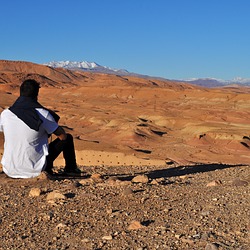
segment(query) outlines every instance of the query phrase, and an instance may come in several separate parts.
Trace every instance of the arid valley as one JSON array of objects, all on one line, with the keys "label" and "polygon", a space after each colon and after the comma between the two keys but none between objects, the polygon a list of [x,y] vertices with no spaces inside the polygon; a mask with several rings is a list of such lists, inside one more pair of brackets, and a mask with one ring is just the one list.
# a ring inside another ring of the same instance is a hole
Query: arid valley
[{"label": "arid valley", "polygon": [[[28,78],[36,79],[41,85],[39,100],[41,104],[56,111],[61,118],[59,122],[74,138],[78,164],[84,174],[78,178],[62,178],[58,175],[49,180],[45,175],[35,179],[15,180],[6,177],[4,173],[0,174],[0,192],[2,201],[0,205],[0,249],[131,249],[139,250],[144,249],[203,249],[208,250],[225,249],[250,250],[250,206],[249,197],[250,169],[250,88],[235,85],[219,88],[206,88],[184,83],[148,77],[125,76],[77,71],[49,67],[28,62],[6,61],[1,60],[0,65],[0,112],[11,105],[18,98],[20,82]],[[0,156],[3,152],[4,137],[0,132]],[[61,156],[55,164],[59,171],[64,163]]]}]

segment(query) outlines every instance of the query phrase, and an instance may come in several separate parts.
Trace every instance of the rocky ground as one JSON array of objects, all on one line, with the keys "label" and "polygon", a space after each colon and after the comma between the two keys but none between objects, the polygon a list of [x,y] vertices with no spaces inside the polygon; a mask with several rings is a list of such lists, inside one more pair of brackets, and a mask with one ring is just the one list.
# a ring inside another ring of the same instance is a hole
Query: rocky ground
[{"label": "rocky ground", "polygon": [[[56,176],[49,178],[43,174],[39,178],[23,180],[13,180],[0,173],[0,249],[49,249],[118,250],[122,249],[145,250],[163,249],[170,250],[189,250],[196,249],[209,250],[224,249],[249,250],[250,213],[249,194],[250,172],[249,168],[250,128],[249,98],[250,88],[237,86],[211,89],[165,80],[70,71],[31,63],[0,60],[0,112],[11,105],[19,95],[19,85],[25,79],[32,78],[38,80],[42,87],[39,96],[39,103],[55,111],[61,116],[60,124],[74,136],[78,163],[84,172],[83,176],[75,178]],[[0,159],[3,151],[4,134],[0,133]],[[56,166],[63,165],[62,159],[58,159]]]},{"label": "rocky ground", "polygon": [[250,227],[250,209],[249,194],[250,170],[249,166],[235,166],[215,164],[210,165],[180,166],[169,165],[165,167],[150,166],[102,167],[82,167],[84,174],[80,177],[68,177],[56,176],[48,178],[44,173],[39,178],[19,180],[7,178],[4,173],[0,173],[0,226],[1,234],[0,249],[96,249],[133,249],[137,250],[146,249],[203,249],[207,250],[226,249],[248,250],[250,243],[249,233]]}]

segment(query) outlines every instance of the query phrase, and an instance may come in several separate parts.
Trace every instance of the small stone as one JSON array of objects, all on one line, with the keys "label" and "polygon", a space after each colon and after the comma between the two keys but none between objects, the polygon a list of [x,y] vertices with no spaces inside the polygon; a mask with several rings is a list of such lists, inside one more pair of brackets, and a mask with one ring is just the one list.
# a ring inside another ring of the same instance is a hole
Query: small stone
[{"label": "small stone", "polygon": [[47,201],[56,200],[62,200],[66,199],[66,197],[63,193],[62,195],[59,191],[53,191],[49,193],[48,193],[47,197]]},{"label": "small stone", "polygon": [[146,226],[144,226],[138,221],[134,220],[134,222],[133,220],[129,226],[128,225],[128,230],[136,230],[144,228]]},{"label": "small stone", "polygon": [[221,185],[223,183],[219,180],[214,180],[216,181],[213,181],[207,184],[206,186],[208,187],[212,187]]},{"label": "small stone", "polygon": [[102,183],[103,181],[102,176],[100,174],[96,173],[91,175],[91,180],[92,178],[93,182],[98,183]]},{"label": "small stone", "polygon": [[153,179],[155,180],[152,180],[150,184],[154,185],[158,185],[159,183],[158,184],[157,180]]},{"label": "small stone", "polygon": [[117,177],[113,176],[111,177],[109,177],[107,181],[108,182],[115,182],[119,180]]},{"label": "small stone", "polygon": [[185,179],[189,177],[186,175],[182,175],[178,177],[181,179]]},{"label": "small stone", "polygon": [[91,178],[90,180],[89,178],[87,179],[83,179],[78,182],[82,185],[87,185],[93,182]]},{"label": "small stone", "polygon": [[213,243],[208,243],[205,248],[205,250],[218,250],[218,247]]},{"label": "small stone", "polygon": [[203,216],[207,216],[211,213],[208,211],[202,211],[201,214]]},{"label": "small stone", "polygon": [[113,186],[117,185],[118,181],[119,182],[118,178],[114,177],[110,177],[106,182],[108,185]]},{"label": "small stone", "polygon": [[85,238],[81,240],[83,243],[89,243],[91,241],[89,239]]},{"label": "small stone", "polygon": [[173,209],[172,207],[166,207],[163,211],[167,213],[171,212]]},{"label": "small stone", "polygon": [[232,183],[233,186],[247,186],[248,184],[248,182],[244,180],[239,179],[235,179]]},{"label": "small stone", "polygon": [[102,176],[100,174],[96,173],[95,173],[91,175],[91,178],[94,179],[102,178]]},{"label": "small stone", "polygon": [[129,181],[118,181],[118,184],[121,186],[127,186],[131,184],[131,182]]},{"label": "small stone", "polygon": [[40,180],[48,180],[49,178],[49,174],[47,172],[43,171],[40,173],[41,174],[37,176],[37,179]]},{"label": "small stone", "polygon": [[103,235],[102,240],[106,240],[109,241],[113,239],[112,235],[106,235],[108,236],[104,236]]},{"label": "small stone", "polygon": [[123,195],[127,196],[128,195],[132,195],[134,193],[132,189],[128,187],[124,189],[122,193]]},{"label": "small stone", "polygon": [[32,188],[29,193],[29,196],[32,197],[36,197],[40,196],[41,192],[41,189],[39,188]]},{"label": "small stone", "polygon": [[148,183],[149,181],[148,177],[145,175],[139,175],[137,176],[132,179],[133,184],[134,183]]},{"label": "small stone", "polygon": [[182,235],[175,234],[175,238],[180,239]]}]

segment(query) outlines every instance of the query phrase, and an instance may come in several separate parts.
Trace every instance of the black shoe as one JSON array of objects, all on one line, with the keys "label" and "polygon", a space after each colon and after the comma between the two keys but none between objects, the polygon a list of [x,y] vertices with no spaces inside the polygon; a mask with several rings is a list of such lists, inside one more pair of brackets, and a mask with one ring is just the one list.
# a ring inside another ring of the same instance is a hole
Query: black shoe
[{"label": "black shoe", "polygon": [[69,175],[74,175],[72,176],[77,175],[81,175],[82,171],[77,167],[76,167],[72,169],[66,169],[64,170],[64,174]]}]

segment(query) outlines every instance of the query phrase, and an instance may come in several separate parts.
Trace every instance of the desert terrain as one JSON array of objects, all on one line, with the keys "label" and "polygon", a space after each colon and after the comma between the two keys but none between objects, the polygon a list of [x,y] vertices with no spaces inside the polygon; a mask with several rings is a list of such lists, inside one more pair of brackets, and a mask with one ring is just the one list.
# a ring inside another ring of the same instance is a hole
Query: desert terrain
[{"label": "desert terrain", "polygon": [[[52,68],[28,62],[0,61],[0,112],[11,105],[18,98],[20,84],[24,79],[31,78],[38,80],[41,84],[39,103],[56,111],[61,118],[59,123],[74,137],[78,165],[83,171],[83,175],[77,178],[50,177],[42,175],[38,178],[23,180],[13,180],[0,173],[0,191],[2,199],[0,207],[1,249],[179,249],[249,249],[250,212],[249,208],[250,156],[250,88],[237,86],[210,89],[173,81],[127,76],[112,75]],[[56,162],[56,171],[60,171],[64,163],[61,156]],[[0,156],[3,151],[4,134],[0,133]]]}]

